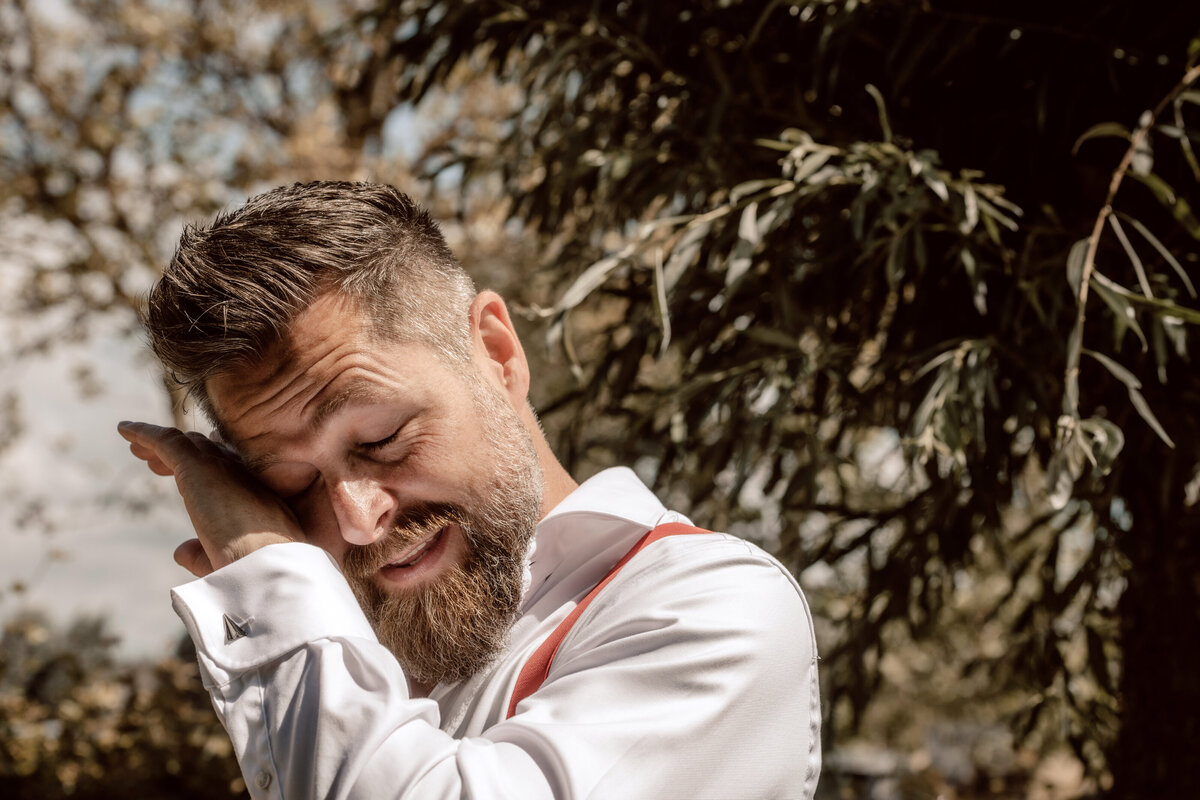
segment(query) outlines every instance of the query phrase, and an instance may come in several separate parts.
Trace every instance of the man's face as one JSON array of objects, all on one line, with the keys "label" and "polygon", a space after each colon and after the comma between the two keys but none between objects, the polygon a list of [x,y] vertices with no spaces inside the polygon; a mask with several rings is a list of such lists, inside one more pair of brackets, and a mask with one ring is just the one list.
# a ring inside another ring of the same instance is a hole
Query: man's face
[{"label": "man's face", "polygon": [[309,540],[334,554],[383,643],[394,652],[412,679],[420,683],[461,680],[485,667],[502,644],[519,604],[525,553],[540,513],[542,484],[536,451],[509,398],[483,376],[478,357],[468,365],[450,366],[427,345],[376,341],[352,305],[335,295],[323,295],[295,320],[288,356],[273,355],[252,367],[210,379],[207,387],[221,424],[250,469],[294,511]]}]

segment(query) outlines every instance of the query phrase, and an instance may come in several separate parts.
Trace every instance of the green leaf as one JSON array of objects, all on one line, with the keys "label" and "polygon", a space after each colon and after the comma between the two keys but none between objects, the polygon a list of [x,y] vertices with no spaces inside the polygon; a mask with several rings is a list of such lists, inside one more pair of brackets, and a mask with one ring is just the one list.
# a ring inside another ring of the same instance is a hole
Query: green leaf
[{"label": "green leaf", "polygon": [[910,380],[914,384],[931,371],[939,367],[944,363],[955,356],[958,348],[954,348],[942,352],[932,358],[917,371]]},{"label": "green leaf", "polygon": [[[1015,232],[1019,230],[1017,222],[1003,213],[993,204],[981,196],[976,199],[985,215],[985,221],[989,218],[993,219],[1010,230]],[[996,240],[999,241],[997,235]]]},{"label": "green leaf", "polygon": [[1095,351],[1084,349],[1083,352],[1097,360],[1106,367],[1110,373],[1125,385],[1132,404],[1145,421],[1166,444],[1173,448],[1174,444],[1153,413],[1144,397],[1139,390],[1143,384],[1130,371],[1111,358],[1106,355]]},{"label": "green leaf", "polygon": [[1197,293],[1190,278],[1181,264],[1149,229],[1145,225],[1135,218],[1117,211],[1120,216],[1131,224],[1156,250],[1173,269],[1183,282],[1192,298],[1197,298]]},{"label": "green leaf", "polygon": [[1102,137],[1113,137],[1131,140],[1131,132],[1124,126],[1115,122],[1103,122],[1093,126],[1083,133],[1076,141],[1072,148],[1072,155],[1076,154],[1083,143],[1090,139]]},{"label": "green leaf", "polygon": [[1149,308],[1162,315],[1174,317],[1184,322],[1200,325],[1200,311],[1169,301],[1156,298],[1147,298],[1132,292],[1103,275],[1097,269],[1092,272],[1092,287],[1103,286],[1132,303]]},{"label": "green leaf", "polygon": [[730,287],[736,284],[752,265],[753,254],[760,240],[757,222],[757,202],[752,202],[744,210],[739,223],[738,239],[727,260],[725,282],[726,287]]},{"label": "green leaf", "polygon": [[1004,187],[984,187],[988,190],[983,192],[984,197],[993,204],[1008,211],[1016,217],[1020,217],[1024,215],[1023,210],[1017,205],[1003,196],[1002,191]]},{"label": "green leaf", "polygon": [[1180,358],[1186,360],[1188,359],[1188,332],[1183,323],[1174,323],[1168,319],[1163,319],[1161,327],[1162,331],[1171,344],[1176,355]]},{"label": "green leaf", "polygon": [[828,162],[834,154],[831,150],[821,150],[812,153],[807,156],[796,166],[794,174],[791,175],[791,180],[796,183],[800,183],[816,174],[818,170]]},{"label": "green leaf", "polygon": [[707,215],[695,218],[687,227],[679,240],[675,245],[664,268],[664,279],[667,292],[671,291],[700,251],[704,241],[712,227],[712,218],[706,218]]},{"label": "green leaf", "polygon": [[751,246],[756,246],[761,242],[761,238],[758,228],[757,202],[751,202],[744,210],[739,222],[738,236],[739,240],[743,240],[749,242]]},{"label": "green leaf", "polygon": [[622,263],[622,259],[615,256],[610,256],[597,261],[587,268],[572,284],[561,297],[556,305],[556,309],[560,311],[568,310],[576,306],[588,297],[592,292],[606,281],[610,273]]},{"label": "green leaf", "polygon": [[945,182],[941,177],[931,170],[922,170],[921,176],[925,183],[943,203],[949,202],[949,192]]},{"label": "green leaf", "polygon": [[758,138],[753,141],[756,145],[779,151],[788,152],[792,151],[795,145],[791,143],[768,139]]},{"label": "green leaf", "polygon": [[1134,268],[1144,295],[1148,298],[1154,298],[1151,290],[1145,270],[1140,258],[1137,254],[1125,233],[1115,214],[1108,214],[1108,220]]},{"label": "green leaf", "polygon": [[1187,134],[1185,130],[1179,127],[1165,124],[1161,124],[1154,127],[1156,131],[1170,138],[1178,140],[1187,138]]},{"label": "green leaf", "polygon": [[1108,419],[1093,417],[1079,421],[1079,431],[1086,435],[1096,474],[1102,476],[1109,473],[1117,457],[1124,447],[1125,438],[1121,428]]},{"label": "green leaf", "polygon": [[1132,305],[1128,300],[1129,294],[1119,294],[1096,278],[1099,273],[1093,272],[1093,278],[1089,285],[1113,312],[1114,320],[1115,346],[1119,348],[1127,330],[1132,329],[1142,343],[1142,351],[1146,352],[1149,348],[1149,343],[1137,319]]},{"label": "green leaf", "polygon": [[1148,173],[1144,174],[1129,172],[1128,175],[1147,186],[1155,196],[1171,213],[1175,218],[1193,238],[1200,240],[1200,221],[1196,217],[1187,201],[1182,197],[1165,181],[1155,173]]},{"label": "green leaf", "polygon": [[667,290],[665,285],[661,249],[656,252],[654,268],[654,284],[655,292],[654,297],[655,305],[658,315],[662,338],[659,350],[660,357],[666,353],[672,337],[672,331],[667,298]]},{"label": "green leaf", "polygon": [[1134,389],[1140,389],[1142,385],[1140,381],[1132,372],[1110,357],[1103,353],[1085,348],[1081,351],[1100,362],[1115,377],[1127,386]]},{"label": "green leaf", "polygon": [[963,189],[964,209],[964,219],[960,222],[959,227],[960,232],[964,234],[969,234],[977,226],[979,219],[979,212],[977,196],[974,188],[970,183],[966,183]]},{"label": "green leaf", "polygon": [[876,104],[880,121],[884,142],[889,143],[892,141],[892,133],[883,96],[879,90],[872,84],[866,84],[865,89],[869,93]]},{"label": "green leaf", "polygon": [[1173,441],[1163,428],[1156,417],[1153,413],[1144,397],[1137,389],[1129,387],[1129,396],[1135,408],[1142,417],[1165,444],[1172,448],[1176,447]]},{"label": "green leaf", "polygon": [[744,198],[764,190],[772,188],[781,184],[790,182],[780,178],[772,178],[768,179],[761,179],[746,181],[738,184],[730,191],[729,202],[735,206]]}]

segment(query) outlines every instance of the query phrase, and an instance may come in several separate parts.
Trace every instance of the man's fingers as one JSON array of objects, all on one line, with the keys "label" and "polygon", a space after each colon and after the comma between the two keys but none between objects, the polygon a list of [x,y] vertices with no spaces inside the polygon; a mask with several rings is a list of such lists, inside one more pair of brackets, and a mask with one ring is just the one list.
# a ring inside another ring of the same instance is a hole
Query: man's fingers
[{"label": "man's fingers", "polygon": [[183,462],[211,455],[218,452],[225,458],[237,458],[227,446],[214,443],[200,432],[184,432],[172,427],[160,426],[142,422],[120,422],[117,430],[130,444],[131,453],[146,462],[152,471],[163,476],[177,474],[180,466]]},{"label": "man's fingers", "polygon": [[175,561],[194,574],[201,577],[267,544],[304,540],[304,533],[290,509],[248,471],[234,452],[197,432],[184,433],[177,429],[138,422],[122,422],[117,426],[121,436],[129,442],[132,454],[146,461],[152,472],[173,476],[198,539],[184,543],[175,551]]},{"label": "man's fingers", "polygon": [[190,539],[179,545],[174,552],[174,560],[194,575],[198,577],[205,577],[214,571],[213,567],[209,558],[198,539]]},{"label": "man's fingers", "polygon": [[117,430],[131,445],[131,452],[149,463],[156,459],[169,471],[162,472],[151,464],[151,468],[160,474],[172,474],[182,460],[197,453],[195,442],[176,428],[159,426],[142,422],[120,422]]},{"label": "man's fingers", "polygon": [[148,466],[154,473],[164,476],[169,476],[173,474],[173,470],[168,466],[159,458],[154,450],[145,446],[135,442],[131,442],[129,448],[131,453],[136,457],[146,462]]}]

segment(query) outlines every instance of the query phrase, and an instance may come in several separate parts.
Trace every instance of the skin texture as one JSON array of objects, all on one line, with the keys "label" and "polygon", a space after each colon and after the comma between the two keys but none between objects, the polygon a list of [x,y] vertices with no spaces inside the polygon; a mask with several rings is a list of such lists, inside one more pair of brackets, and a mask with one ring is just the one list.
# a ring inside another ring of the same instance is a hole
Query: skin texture
[{"label": "skin texture", "polygon": [[[155,474],[174,477],[198,537],[177,547],[175,560],[199,577],[269,544],[299,540],[320,546],[342,563],[349,548],[377,543],[393,532],[396,520],[430,504],[476,508],[503,467],[496,448],[485,445],[489,431],[472,396],[471,381],[480,382],[512,410],[512,425],[520,427],[541,473],[539,518],[577,486],[552,454],[528,404],[529,366],[501,297],[483,291],[470,306],[471,361],[467,364],[449,364],[425,344],[373,340],[354,307],[332,293],[319,297],[292,325],[287,359],[273,353],[251,367],[211,378],[207,385],[229,443],[146,423],[122,421],[117,429]],[[385,591],[408,591],[434,581],[465,561],[467,545],[460,525],[446,524],[441,540],[417,566],[380,583]],[[431,535],[423,530],[414,541],[396,541],[392,557],[401,559]]]}]

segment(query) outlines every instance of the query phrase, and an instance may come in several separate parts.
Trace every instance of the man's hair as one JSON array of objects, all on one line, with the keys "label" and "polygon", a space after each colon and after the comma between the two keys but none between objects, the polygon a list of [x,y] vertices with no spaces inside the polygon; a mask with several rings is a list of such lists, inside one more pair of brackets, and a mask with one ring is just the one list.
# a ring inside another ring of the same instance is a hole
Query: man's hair
[{"label": "man's hair", "polygon": [[286,347],[290,325],[315,299],[328,292],[338,292],[363,314],[373,335],[397,341],[415,341],[430,345],[452,364],[469,360],[469,305],[475,293],[471,280],[454,257],[431,216],[407,196],[387,185],[340,182],[315,182],[278,188],[250,199],[241,208],[218,216],[210,225],[190,225],[184,228],[175,254],[150,293],[144,319],[153,349],[175,381],[192,395],[210,417],[215,417],[205,385],[207,378],[253,364],[281,345]]}]

